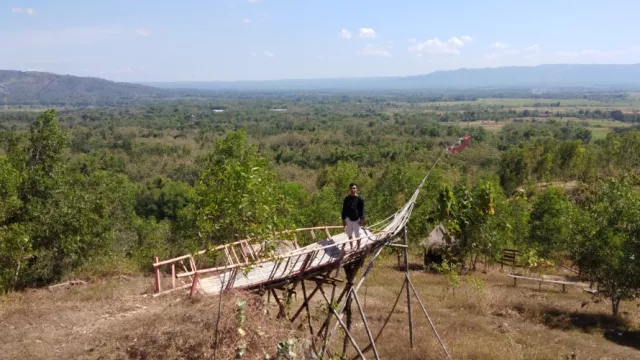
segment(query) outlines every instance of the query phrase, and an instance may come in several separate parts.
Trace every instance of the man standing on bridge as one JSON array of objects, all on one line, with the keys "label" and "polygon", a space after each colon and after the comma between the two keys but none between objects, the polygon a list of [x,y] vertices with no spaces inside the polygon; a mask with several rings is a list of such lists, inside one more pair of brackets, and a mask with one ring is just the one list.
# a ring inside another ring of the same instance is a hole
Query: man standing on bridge
[{"label": "man standing on bridge", "polygon": [[[360,238],[360,227],[364,225],[365,217],[365,209],[364,200],[357,193],[357,184],[351,183],[349,186],[350,190],[350,194],[345,197],[343,204],[341,217],[342,217],[344,229],[350,240],[353,239],[354,232],[356,238]],[[352,243],[350,247],[354,247]]]}]

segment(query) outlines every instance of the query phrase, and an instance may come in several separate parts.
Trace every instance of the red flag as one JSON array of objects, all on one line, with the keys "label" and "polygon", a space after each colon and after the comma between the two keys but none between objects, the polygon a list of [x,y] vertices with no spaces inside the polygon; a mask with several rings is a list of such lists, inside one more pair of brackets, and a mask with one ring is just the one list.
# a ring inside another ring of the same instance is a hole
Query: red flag
[{"label": "red flag", "polygon": [[470,135],[464,137],[459,139],[457,144],[446,149],[447,153],[450,153],[457,154],[463,151],[463,150],[469,143],[471,139]]}]

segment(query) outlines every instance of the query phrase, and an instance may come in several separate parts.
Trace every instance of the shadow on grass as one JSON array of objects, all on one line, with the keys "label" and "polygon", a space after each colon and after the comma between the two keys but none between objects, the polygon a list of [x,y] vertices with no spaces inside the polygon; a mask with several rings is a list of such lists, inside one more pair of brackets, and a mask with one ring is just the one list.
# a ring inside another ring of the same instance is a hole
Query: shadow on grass
[{"label": "shadow on grass", "polygon": [[549,327],[554,329],[571,330],[577,329],[586,332],[591,333],[597,331],[602,331],[605,338],[617,344],[634,348],[640,350],[640,331],[634,330],[629,332],[630,322],[626,319],[602,313],[589,313],[569,312],[554,308],[549,308],[544,311],[544,324]]},{"label": "shadow on grass", "polygon": [[[424,265],[420,263],[413,263],[409,262],[408,267],[409,267],[409,271],[421,271],[425,269]],[[400,271],[405,271],[405,267],[404,264],[399,264],[401,265],[396,264],[394,267],[395,270]]]}]

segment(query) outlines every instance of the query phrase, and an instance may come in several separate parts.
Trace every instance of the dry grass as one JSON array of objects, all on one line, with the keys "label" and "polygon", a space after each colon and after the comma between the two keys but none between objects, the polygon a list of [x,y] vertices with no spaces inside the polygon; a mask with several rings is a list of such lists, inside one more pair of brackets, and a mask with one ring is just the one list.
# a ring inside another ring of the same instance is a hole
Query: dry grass
[{"label": "dry grass", "polygon": [[[85,286],[53,291],[39,290],[11,294],[0,299],[0,358],[15,359],[196,359],[212,357],[215,323],[217,316],[217,297],[189,300],[185,294],[155,298],[142,295],[151,291],[151,278],[134,277],[110,280]],[[565,359],[576,353],[576,359],[640,359],[640,308],[633,302],[622,303],[620,319],[610,317],[610,304],[606,301],[595,301],[578,287],[569,287],[564,294],[558,285],[545,284],[539,292],[537,283],[519,283],[517,288],[497,267],[486,274],[479,272],[469,275],[485,286],[474,287],[464,275],[461,286],[452,293],[444,277],[419,270],[411,271],[411,277],[442,338],[454,359]],[[304,352],[309,343],[305,333],[306,319],[303,315],[292,327],[288,322],[275,320],[275,304],[263,305],[260,299],[244,293],[224,295],[218,359],[231,359],[238,339],[234,314],[235,299],[247,299],[247,353],[244,359],[263,359],[263,349],[274,354],[277,343],[295,336],[297,358],[309,358]],[[413,301],[415,348],[409,348],[407,306],[404,294],[377,345],[382,359],[444,359],[443,354],[417,301]],[[377,333],[390,310],[402,283],[403,273],[393,267],[394,257],[378,262],[360,295],[373,331]],[[365,347],[367,337],[359,314],[354,310],[353,333],[360,345]],[[318,295],[313,299],[314,326],[316,330],[326,313],[322,306],[322,297]],[[341,349],[342,336],[333,336],[332,349]],[[303,299],[298,289],[298,298],[291,307],[294,312]],[[349,356],[355,352],[349,347]]]}]

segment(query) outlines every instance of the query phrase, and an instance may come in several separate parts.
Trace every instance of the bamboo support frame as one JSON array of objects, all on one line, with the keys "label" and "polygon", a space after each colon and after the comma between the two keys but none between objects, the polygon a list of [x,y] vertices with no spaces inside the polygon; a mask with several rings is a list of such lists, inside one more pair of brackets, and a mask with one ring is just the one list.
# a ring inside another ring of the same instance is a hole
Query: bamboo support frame
[{"label": "bamboo support frame", "polygon": [[[306,309],[309,329],[315,349],[317,337],[324,333],[322,346],[319,356],[329,354],[328,345],[331,336],[339,325],[345,332],[344,345],[349,340],[361,359],[365,359],[364,353],[372,348],[376,360],[379,356],[375,342],[380,337],[406,288],[409,323],[410,341],[412,349],[414,342],[411,295],[411,290],[416,297],[446,355],[451,358],[434,326],[410,278],[409,273],[407,230],[406,225],[419,193],[427,178],[441,157],[438,158],[420,184],[412,197],[402,209],[378,224],[387,223],[376,229],[377,224],[363,229],[366,235],[353,239],[336,241],[328,245],[319,244],[302,248],[298,246],[297,232],[308,231],[313,239],[317,240],[316,230],[325,232],[329,241],[333,238],[329,229],[341,229],[341,226],[326,226],[296,229],[274,233],[274,236],[292,233],[295,250],[270,258],[259,258],[260,249],[256,250],[249,239],[240,241],[161,262],[154,258],[154,274],[156,278],[156,292],[161,293],[159,266],[171,264],[172,280],[172,291],[181,288],[175,286],[175,279],[190,276],[194,276],[191,285],[191,296],[199,289],[204,292],[205,283],[200,284],[200,276],[205,273],[222,272],[219,297],[225,291],[233,288],[243,266],[249,265],[249,257],[254,261],[260,276],[265,266],[271,266],[271,272],[265,281],[248,283],[244,281],[237,288],[247,288],[263,292],[266,288],[268,296],[273,295],[280,308],[278,316],[287,316],[283,299],[277,296],[276,289],[281,289],[288,298],[294,293],[293,289],[300,283],[305,301],[290,320],[294,321]],[[373,337],[365,312],[357,293],[372,268],[375,261],[385,246],[389,246],[403,249],[404,256],[405,272],[401,289],[389,314],[377,335]],[[350,328],[351,313],[348,305],[354,300],[362,319],[370,343],[363,351],[357,344]],[[310,300],[319,290],[329,309],[329,313],[316,335],[311,321]],[[197,270],[194,257],[208,251],[224,251],[227,261],[227,265]],[[344,267],[347,274],[347,282],[335,303],[339,270]],[[370,254],[374,255],[358,282],[354,287],[354,276],[364,263],[364,256]],[[391,244],[392,236],[398,235],[399,231],[403,231],[403,244]],[[316,286],[311,293],[307,293],[305,281],[314,281]],[[180,261],[185,273],[176,274],[175,262]],[[329,249],[340,249],[339,257],[334,261]],[[323,288],[325,284],[332,285],[331,298],[328,297]],[[188,272],[182,261],[188,258],[192,269]],[[242,262],[234,248],[236,245],[240,247]],[[336,321],[330,332],[331,320],[335,315]],[[368,241],[361,247],[361,240],[367,237]],[[346,324],[342,315],[346,308]],[[322,263],[326,256],[331,257],[327,262]],[[351,249],[347,252],[347,243]],[[250,248],[245,252],[245,246]],[[353,250],[354,243],[358,244]],[[331,276],[335,269],[335,276]]]}]

